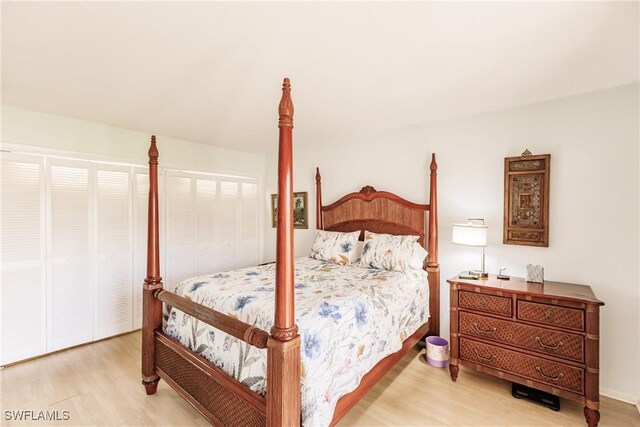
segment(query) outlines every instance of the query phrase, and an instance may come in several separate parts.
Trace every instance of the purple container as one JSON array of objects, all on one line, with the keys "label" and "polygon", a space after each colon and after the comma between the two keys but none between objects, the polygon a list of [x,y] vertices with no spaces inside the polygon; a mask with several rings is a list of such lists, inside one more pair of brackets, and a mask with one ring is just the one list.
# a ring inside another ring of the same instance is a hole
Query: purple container
[{"label": "purple container", "polygon": [[447,367],[449,363],[449,344],[447,340],[437,336],[430,336],[426,338],[426,359],[429,365],[441,368]]}]

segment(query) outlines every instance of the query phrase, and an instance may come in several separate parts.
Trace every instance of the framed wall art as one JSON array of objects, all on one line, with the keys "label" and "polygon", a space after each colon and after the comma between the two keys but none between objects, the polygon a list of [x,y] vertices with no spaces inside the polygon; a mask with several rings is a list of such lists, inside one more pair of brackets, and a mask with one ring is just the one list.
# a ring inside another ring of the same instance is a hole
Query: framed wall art
[{"label": "framed wall art", "polygon": [[[294,228],[299,229],[308,229],[308,213],[307,192],[293,192]],[[277,194],[271,194],[272,218],[272,228],[276,228],[277,212]]]},{"label": "framed wall art", "polygon": [[521,245],[548,247],[549,243],[549,186],[550,154],[540,155],[532,155],[527,149],[521,156],[505,158],[504,181],[504,210],[503,243]]}]

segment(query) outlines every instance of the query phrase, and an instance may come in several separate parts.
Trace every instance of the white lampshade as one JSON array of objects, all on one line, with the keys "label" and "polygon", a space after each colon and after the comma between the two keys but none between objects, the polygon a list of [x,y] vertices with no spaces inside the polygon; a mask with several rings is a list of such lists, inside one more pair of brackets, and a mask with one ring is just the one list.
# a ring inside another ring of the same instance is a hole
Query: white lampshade
[{"label": "white lampshade", "polygon": [[453,224],[452,242],[456,244],[481,247],[487,246],[487,226],[483,225],[478,225],[470,223],[465,224]]}]

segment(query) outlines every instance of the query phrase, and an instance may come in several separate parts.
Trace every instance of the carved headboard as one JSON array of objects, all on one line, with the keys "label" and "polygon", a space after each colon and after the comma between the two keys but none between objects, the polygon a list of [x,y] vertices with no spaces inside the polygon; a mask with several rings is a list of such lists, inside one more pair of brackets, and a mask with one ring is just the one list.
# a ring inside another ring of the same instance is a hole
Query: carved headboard
[{"label": "carved headboard", "polygon": [[[429,205],[412,203],[392,193],[383,191],[376,191],[372,186],[365,186],[359,192],[349,193],[334,203],[327,206],[321,206],[321,218],[320,225],[324,230],[346,232],[358,230],[368,230],[375,233],[382,233],[400,235],[418,235],[420,244],[426,247],[426,213],[429,209]],[[359,239],[364,239],[363,232]]]}]

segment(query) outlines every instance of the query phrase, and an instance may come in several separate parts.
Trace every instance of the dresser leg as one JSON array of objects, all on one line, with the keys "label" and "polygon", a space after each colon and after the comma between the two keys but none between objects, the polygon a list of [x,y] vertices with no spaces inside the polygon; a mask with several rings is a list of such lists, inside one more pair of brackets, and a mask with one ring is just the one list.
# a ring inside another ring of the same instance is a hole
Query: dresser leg
[{"label": "dresser leg", "polygon": [[449,367],[451,378],[454,383],[457,379],[459,370],[459,366],[457,365],[450,364]]},{"label": "dresser leg", "polygon": [[587,423],[589,427],[596,427],[598,424],[600,418],[600,414],[598,410],[591,409],[585,406],[584,409],[584,415]]}]

